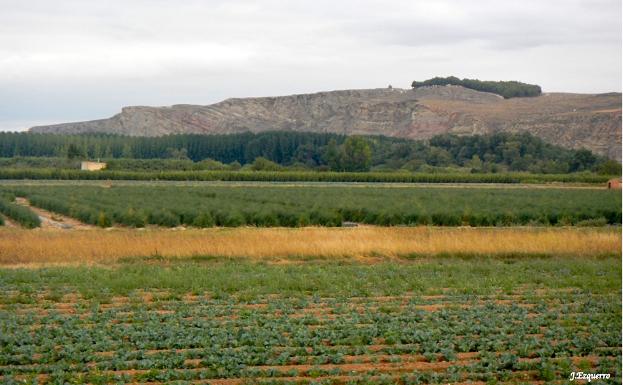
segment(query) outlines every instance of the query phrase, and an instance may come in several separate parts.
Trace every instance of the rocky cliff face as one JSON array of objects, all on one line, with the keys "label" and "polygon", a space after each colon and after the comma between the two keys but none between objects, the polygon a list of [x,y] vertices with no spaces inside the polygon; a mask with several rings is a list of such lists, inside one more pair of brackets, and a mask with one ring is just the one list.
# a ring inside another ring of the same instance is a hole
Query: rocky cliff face
[{"label": "rocky cliff face", "polygon": [[108,119],[34,127],[31,132],[70,133],[103,132],[139,136],[155,136],[179,133],[218,134],[282,130],[381,135],[421,139],[448,132],[467,135],[505,131],[516,132],[527,131],[549,142],[571,148],[587,148],[614,159],[621,160],[621,93],[581,94],[549,93],[538,97],[505,99],[493,94],[475,91],[457,86],[420,88],[413,90],[391,89],[348,90],[276,97],[230,99],[211,105],[176,105],[169,107],[124,107],[122,112]]}]

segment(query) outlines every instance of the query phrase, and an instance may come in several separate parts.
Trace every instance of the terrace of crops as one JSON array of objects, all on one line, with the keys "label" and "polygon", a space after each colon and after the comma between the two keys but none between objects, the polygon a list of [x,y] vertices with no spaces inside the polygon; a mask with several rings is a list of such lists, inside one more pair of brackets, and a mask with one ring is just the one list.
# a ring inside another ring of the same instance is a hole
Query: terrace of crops
[{"label": "terrace of crops", "polygon": [[621,196],[619,192],[596,188],[540,187],[512,188],[485,186],[427,186],[406,184],[397,186],[379,185],[317,184],[297,185],[259,183],[255,184],[200,183],[196,184],[99,182],[82,183],[74,182],[58,182],[58,184],[6,184],[0,188],[0,195],[6,207],[17,197],[25,198],[33,206],[80,220],[84,223],[106,227],[117,225],[135,227],[150,225],[169,227],[184,226],[207,227],[219,226],[224,227],[249,226],[267,227],[340,226],[347,222],[385,226],[405,225],[409,226],[424,225],[449,226],[578,225],[595,226],[621,223]]},{"label": "terrace of crops", "polygon": [[468,383],[477,384],[568,383],[570,372],[608,373],[607,383],[621,383],[621,298],[619,258],[534,258],[510,259],[480,258],[474,259],[442,258],[403,264],[374,264],[312,263],[288,266],[208,260],[181,263],[163,260],[158,264],[136,261],[113,269],[90,267],[0,270],[0,288],[4,294],[0,302],[0,382],[8,384],[107,383],[159,384],[415,384]]}]

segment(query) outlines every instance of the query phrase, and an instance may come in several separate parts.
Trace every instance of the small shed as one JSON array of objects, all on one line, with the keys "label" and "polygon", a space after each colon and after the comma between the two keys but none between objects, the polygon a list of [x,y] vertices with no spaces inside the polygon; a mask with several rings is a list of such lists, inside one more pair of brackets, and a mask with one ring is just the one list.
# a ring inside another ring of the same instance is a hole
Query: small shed
[{"label": "small shed", "polygon": [[615,179],[610,179],[607,183],[607,188],[610,189],[621,189],[621,178],[613,178]]},{"label": "small shed", "polygon": [[107,164],[103,162],[82,161],[81,164],[81,170],[91,171],[95,171],[104,169],[105,168]]}]

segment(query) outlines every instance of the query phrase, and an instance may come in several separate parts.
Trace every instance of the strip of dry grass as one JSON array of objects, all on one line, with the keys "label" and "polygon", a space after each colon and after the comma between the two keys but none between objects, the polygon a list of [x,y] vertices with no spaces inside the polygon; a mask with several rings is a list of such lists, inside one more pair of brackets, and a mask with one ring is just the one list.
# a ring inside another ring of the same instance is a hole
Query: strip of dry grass
[{"label": "strip of dry grass", "polygon": [[553,228],[434,228],[430,227],[404,228],[363,227],[355,228],[311,228],[294,229],[286,228],[222,228],[175,231],[164,229],[67,230],[26,230],[14,228],[0,228],[0,264],[5,266],[30,264],[35,265],[48,264],[113,263],[121,258],[154,256],[183,257],[202,255],[211,256],[263,258],[312,257],[345,257],[349,258],[382,257],[388,258],[410,255],[471,254],[494,255],[521,254],[590,256],[608,254],[621,255],[621,229]]}]

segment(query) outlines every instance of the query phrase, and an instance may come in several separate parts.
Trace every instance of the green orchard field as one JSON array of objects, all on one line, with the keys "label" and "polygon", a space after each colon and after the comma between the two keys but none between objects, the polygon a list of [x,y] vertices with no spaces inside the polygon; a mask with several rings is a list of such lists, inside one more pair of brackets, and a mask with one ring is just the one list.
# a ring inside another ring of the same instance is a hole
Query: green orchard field
[{"label": "green orchard field", "polygon": [[606,383],[621,383],[621,257],[517,258],[428,258],[400,263],[364,264],[310,260],[303,263],[279,264],[197,257],[183,261],[159,258],[133,259],[115,266],[87,266],[0,270],[0,377],[3,384],[166,384],[444,384],[449,383],[500,384],[567,383],[571,372],[609,373]]},{"label": "green orchard field", "polygon": [[75,218],[85,223],[107,227],[115,224],[141,228],[149,224],[170,227],[182,225],[201,227],[224,226],[296,227],[309,225],[341,226],[345,221],[384,226],[402,225],[475,226],[546,225],[593,225],[621,224],[621,196],[619,191],[593,188],[516,187],[450,186],[429,187],[409,185],[394,186],[309,184],[305,185],[270,184],[211,184],[207,183],[190,185],[135,183],[75,184],[64,182],[57,185],[6,185],[0,189],[5,201],[10,201],[17,196],[27,198],[33,206]]}]

